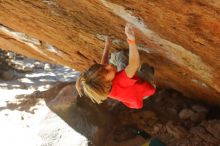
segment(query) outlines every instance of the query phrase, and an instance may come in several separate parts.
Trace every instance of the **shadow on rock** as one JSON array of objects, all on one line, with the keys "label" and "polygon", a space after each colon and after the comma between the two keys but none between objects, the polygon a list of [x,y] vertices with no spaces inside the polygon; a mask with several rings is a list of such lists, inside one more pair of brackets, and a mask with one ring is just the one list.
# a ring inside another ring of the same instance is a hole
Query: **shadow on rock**
[{"label": "shadow on rock", "polygon": [[75,84],[69,84],[60,90],[56,97],[50,100],[47,100],[47,104],[49,108],[57,114],[69,125],[78,132],[85,136],[86,137],[91,141],[91,144],[93,144],[97,146],[103,146],[107,133],[109,132],[114,122],[114,119],[108,111],[101,106],[93,103],[86,97],[79,97],[76,89],[74,85]]}]

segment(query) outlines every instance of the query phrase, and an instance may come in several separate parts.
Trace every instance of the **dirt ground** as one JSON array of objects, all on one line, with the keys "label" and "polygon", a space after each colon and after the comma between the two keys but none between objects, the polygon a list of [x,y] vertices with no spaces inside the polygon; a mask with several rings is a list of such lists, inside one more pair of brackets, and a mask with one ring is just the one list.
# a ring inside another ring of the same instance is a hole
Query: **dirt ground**
[{"label": "dirt ground", "polygon": [[66,83],[74,81],[76,77],[79,73],[76,71],[67,67],[58,66],[40,62],[35,60],[25,58],[20,56],[20,60],[18,56],[17,57],[16,62],[12,57],[7,57],[3,59],[10,59],[12,63],[11,67],[3,61],[1,61],[1,69],[0,76],[1,74],[0,85],[0,127],[1,131],[0,134],[1,140],[0,145],[5,146],[59,146],[63,145],[68,146],[86,146],[88,141],[86,137],[77,132],[73,129],[66,123],[55,113],[48,108],[43,98],[28,98],[28,95],[32,95],[38,92],[46,91],[57,83],[62,82],[66,82]]}]

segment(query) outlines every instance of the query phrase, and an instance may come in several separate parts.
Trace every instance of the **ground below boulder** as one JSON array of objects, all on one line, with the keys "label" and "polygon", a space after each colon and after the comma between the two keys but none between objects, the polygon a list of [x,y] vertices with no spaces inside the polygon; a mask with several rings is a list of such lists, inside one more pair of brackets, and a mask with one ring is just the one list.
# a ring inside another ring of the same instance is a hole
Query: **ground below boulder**
[{"label": "ground below boulder", "polygon": [[[20,134],[19,138],[23,140],[19,144],[26,146],[39,145],[43,146],[46,145],[56,146],[60,145],[71,146],[84,146],[88,145],[101,146],[139,146],[149,140],[142,137],[133,131],[137,130],[147,133],[152,138],[158,138],[160,141],[169,146],[181,146],[185,145],[196,146],[218,146],[220,142],[220,108],[206,104],[202,102],[185,97],[180,93],[172,89],[157,89],[157,93],[153,96],[145,100],[143,109],[139,110],[135,110],[129,109],[122,104],[109,99],[109,100],[100,105],[93,104],[87,97],[79,97],[74,85],[75,77],[79,74],[68,68],[35,61],[18,55],[4,52],[2,58],[7,58],[5,62],[1,66],[9,71],[13,72],[13,78],[7,79],[1,76],[0,88],[1,92],[0,113],[0,117],[3,119],[0,125],[4,130],[10,123],[16,128],[16,124],[24,134]],[[4,139],[16,139],[16,132],[12,135],[5,131]],[[5,145],[11,146],[15,143],[4,140]],[[33,141],[24,140],[28,134]],[[26,66],[32,67],[28,71],[24,68]],[[19,68],[14,64],[17,64],[20,63]],[[25,126],[20,128],[19,124]],[[14,97],[11,96],[13,91]]]}]

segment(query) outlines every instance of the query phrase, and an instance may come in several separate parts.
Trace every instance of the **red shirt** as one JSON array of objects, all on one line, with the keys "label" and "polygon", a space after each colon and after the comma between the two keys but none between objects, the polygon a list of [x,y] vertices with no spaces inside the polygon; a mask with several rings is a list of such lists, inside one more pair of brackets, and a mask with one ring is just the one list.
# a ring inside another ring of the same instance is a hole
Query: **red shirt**
[{"label": "red shirt", "polygon": [[145,81],[143,81],[137,76],[135,76],[132,78],[127,77],[125,70],[121,70],[123,71],[118,72],[112,82],[112,88],[109,94],[109,97],[113,99],[115,99],[121,102],[127,106],[127,107],[132,108],[139,109],[143,107],[143,98],[146,96],[150,96],[154,94],[156,90],[151,84]]}]

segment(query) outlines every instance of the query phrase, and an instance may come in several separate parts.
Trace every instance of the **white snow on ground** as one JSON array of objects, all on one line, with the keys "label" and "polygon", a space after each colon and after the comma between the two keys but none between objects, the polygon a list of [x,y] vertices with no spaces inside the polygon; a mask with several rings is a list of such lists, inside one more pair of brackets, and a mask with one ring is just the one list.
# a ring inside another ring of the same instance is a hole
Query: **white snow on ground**
[{"label": "white snow on ground", "polygon": [[79,73],[74,70],[67,67],[56,66],[47,64],[41,64],[40,62],[41,67],[33,70],[33,73],[24,74],[18,73],[19,79],[11,81],[6,81],[0,80],[0,130],[1,128],[0,137],[1,138],[0,145],[3,146],[87,146],[87,139],[83,136],[70,127],[58,116],[54,113],[48,108],[43,100],[39,100],[30,110],[35,109],[33,113],[20,110],[18,108],[12,109],[6,107],[8,102],[18,102],[17,95],[26,94],[30,94],[37,90],[46,90],[54,83],[58,81],[66,81],[64,82],[74,81],[79,74]]}]

